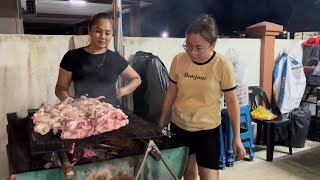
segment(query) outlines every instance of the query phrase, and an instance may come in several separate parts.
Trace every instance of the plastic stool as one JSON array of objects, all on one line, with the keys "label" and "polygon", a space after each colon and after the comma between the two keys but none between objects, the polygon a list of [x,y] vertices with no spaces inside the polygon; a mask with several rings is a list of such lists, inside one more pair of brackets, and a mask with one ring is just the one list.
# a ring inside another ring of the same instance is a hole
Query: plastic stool
[{"label": "plastic stool", "polygon": [[[255,146],[253,143],[252,131],[251,124],[251,117],[249,111],[249,107],[245,105],[241,105],[240,108],[240,124],[245,124],[245,132],[240,132],[240,137],[243,143],[244,148],[247,148],[249,151],[250,161],[253,161],[254,155],[253,149]],[[232,168],[234,161],[235,163],[235,159],[233,156],[233,151],[232,144],[233,134],[231,125],[227,110],[228,109],[223,109],[221,114],[224,133],[226,158],[227,162],[227,166],[231,166]]]},{"label": "plastic stool", "polygon": [[246,131],[242,133],[240,133],[240,137],[242,141],[245,148],[248,148],[249,151],[250,161],[253,161],[254,155],[253,149],[255,146],[253,142],[252,132],[251,121],[251,117],[250,113],[249,108],[248,106],[241,106],[240,109],[240,115],[241,113],[240,119],[240,123],[245,123],[246,127],[245,129]]},{"label": "plastic stool", "polygon": [[220,134],[219,132],[220,136],[220,165],[222,170],[224,170],[226,166],[226,159],[225,150],[224,145],[225,147],[224,141],[222,128],[222,124],[221,123],[219,130],[220,128]]}]

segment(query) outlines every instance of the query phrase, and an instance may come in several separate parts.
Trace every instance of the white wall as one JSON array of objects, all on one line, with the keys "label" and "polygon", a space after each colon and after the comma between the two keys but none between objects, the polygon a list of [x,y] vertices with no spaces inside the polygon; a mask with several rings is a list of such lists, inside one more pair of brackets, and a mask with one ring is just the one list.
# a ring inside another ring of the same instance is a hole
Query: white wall
[{"label": "white wall", "polygon": [[226,54],[228,50],[233,49],[236,51],[239,56],[239,58],[240,62],[244,64],[245,68],[244,80],[248,86],[259,85],[260,83],[260,58],[261,40],[259,39],[218,39],[218,41],[216,47],[217,52],[218,52],[224,55]]},{"label": "white wall", "polygon": [[124,46],[124,57],[128,60],[130,60],[134,55],[137,51],[141,51],[150,52],[159,57],[163,62],[167,68],[168,70],[170,67],[171,63],[173,59],[176,54],[183,51],[182,45],[184,41],[184,39],[180,38],[148,38],[130,37],[126,37],[123,42]]},{"label": "white wall", "polygon": [[[32,108],[37,108],[41,103],[46,102],[50,104],[59,102],[54,93],[54,89],[58,73],[59,64],[64,54],[70,49],[86,45],[88,41],[87,37],[83,36],[75,36],[74,39],[70,36],[42,36],[20,35],[0,35],[0,125],[0,180],[8,176],[8,165],[5,147],[7,143],[7,139],[6,124],[7,124],[6,113],[11,112],[17,112],[22,116],[26,114],[26,110]],[[216,46],[216,51],[224,55],[230,49],[234,49],[237,53],[241,62],[245,64],[246,68],[245,80],[251,85],[258,85],[260,74],[260,40],[256,39],[219,39]],[[159,56],[169,70],[169,68],[173,58],[177,53],[183,51],[182,45],[184,38],[124,38],[124,57],[129,60],[138,50],[149,52]],[[109,48],[113,49],[112,43]]]},{"label": "white wall", "polygon": [[304,40],[283,39],[282,39],[276,39],[275,43],[275,47],[274,56],[276,61],[278,57],[279,58],[284,51],[288,52],[290,55],[295,56],[302,64],[303,49],[301,45]]},{"label": "white wall", "polygon": [[[224,56],[228,50],[233,49],[236,51],[239,56],[240,61],[245,65],[246,72],[244,78],[248,85],[259,85],[260,81],[260,51],[261,43],[260,39],[218,39],[215,50]],[[126,37],[128,38],[124,38],[124,52],[125,50],[124,57],[127,59],[131,59],[138,50],[154,53],[153,54],[158,56],[163,62],[168,70],[175,55],[180,52],[184,51],[182,45],[185,39],[183,38],[131,38]]]},{"label": "white wall", "polygon": [[71,41],[71,36],[39,36],[17,35],[0,35],[0,117],[0,179],[3,179],[8,176],[8,165],[6,153],[7,136],[6,127],[7,122],[6,113],[11,112],[17,112],[22,116],[26,115],[26,110],[39,107],[40,103],[47,102],[51,104],[58,102],[54,93],[54,89],[58,73],[59,62],[66,51],[74,47],[70,47]]}]

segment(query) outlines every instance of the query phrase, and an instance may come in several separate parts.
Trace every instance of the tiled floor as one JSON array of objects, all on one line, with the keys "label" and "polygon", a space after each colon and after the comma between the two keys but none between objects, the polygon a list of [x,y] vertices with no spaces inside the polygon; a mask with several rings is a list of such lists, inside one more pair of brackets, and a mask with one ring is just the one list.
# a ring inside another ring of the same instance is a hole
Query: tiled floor
[{"label": "tiled floor", "polygon": [[269,162],[265,161],[266,157],[266,151],[265,146],[257,146],[255,149],[255,157],[254,161],[250,162],[245,160],[238,161],[234,163],[234,167],[228,167],[224,170],[220,170],[220,180],[316,180],[320,179],[320,142],[306,141],[305,148],[293,148],[293,155],[286,154],[289,152],[288,147],[278,146],[275,147],[274,158],[273,162]]},{"label": "tiled floor", "polygon": [[304,148],[293,148],[293,156],[286,154],[289,152],[288,147],[276,146],[275,149],[274,158],[273,162],[269,162],[265,161],[266,157],[266,153],[265,146],[258,146],[255,151],[255,158],[253,162],[246,161],[244,160],[236,162],[233,167],[228,167],[224,170],[220,172],[220,179],[223,180],[276,180],[311,180],[320,179],[320,143],[318,142],[307,141]]}]

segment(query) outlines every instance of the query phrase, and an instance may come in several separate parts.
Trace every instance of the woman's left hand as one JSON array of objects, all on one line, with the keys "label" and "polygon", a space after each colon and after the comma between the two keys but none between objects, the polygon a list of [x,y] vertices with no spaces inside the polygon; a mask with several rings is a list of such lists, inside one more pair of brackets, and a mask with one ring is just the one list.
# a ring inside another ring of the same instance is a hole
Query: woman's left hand
[{"label": "woman's left hand", "polygon": [[242,142],[240,138],[233,138],[233,142],[232,143],[233,147],[234,155],[238,161],[239,160],[240,160],[244,158],[246,154],[246,151],[244,147],[243,146]]}]

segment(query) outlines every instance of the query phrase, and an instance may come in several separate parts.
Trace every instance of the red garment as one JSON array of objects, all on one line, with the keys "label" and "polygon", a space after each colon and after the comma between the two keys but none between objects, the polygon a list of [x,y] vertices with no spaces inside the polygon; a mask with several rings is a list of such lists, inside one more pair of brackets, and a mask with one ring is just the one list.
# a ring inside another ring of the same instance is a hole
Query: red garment
[{"label": "red garment", "polygon": [[303,42],[302,45],[307,46],[318,46],[316,45],[320,44],[320,36],[315,36],[308,39],[308,40]]}]

